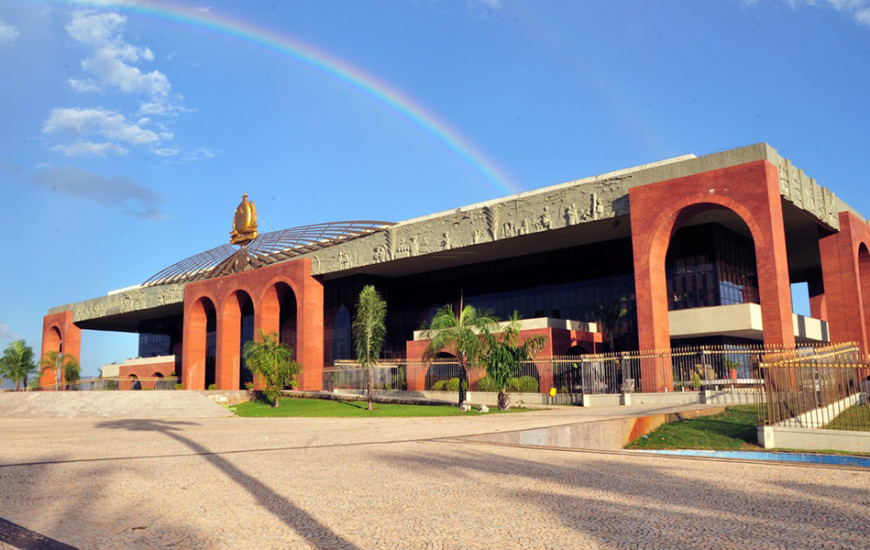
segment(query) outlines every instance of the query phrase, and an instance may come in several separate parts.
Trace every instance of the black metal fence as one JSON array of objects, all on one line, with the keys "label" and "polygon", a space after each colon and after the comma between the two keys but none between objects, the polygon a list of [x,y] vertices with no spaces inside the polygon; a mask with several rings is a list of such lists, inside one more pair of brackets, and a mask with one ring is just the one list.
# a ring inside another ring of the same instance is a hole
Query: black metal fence
[{"label": "black metal fence", "polygon": [[[366,371],[360,367],[356,361],[336,361],[334,365],[323,369],[323,390],[332,391],[338,389],[363,390],[367,388]],[[380,390],[407,390],[406,366],[401,360],[385,360],[372,367],[372,377],[373,389]]]},{"label": "black metal fence", "polygon": [[870,390],[870,363],[854,344],[843,344],[795,352],[769,354],[761,364],[763,383],[759,385],[759,423],[766,426],[840,429],[870,431],[870,406],[867,401]]}]

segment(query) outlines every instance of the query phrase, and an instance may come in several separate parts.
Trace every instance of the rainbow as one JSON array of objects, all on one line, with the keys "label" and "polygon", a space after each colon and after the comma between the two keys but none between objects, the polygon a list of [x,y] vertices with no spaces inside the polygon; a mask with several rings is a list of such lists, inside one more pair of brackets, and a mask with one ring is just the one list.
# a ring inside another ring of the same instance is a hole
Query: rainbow
[{"label": "rainbow", "polygon": [[244,20],[214,13],[210,10],[187,7],[163,1],[141,0],[73,0],[59,3],[130,12],[156,18],[207,29],[287,56],[326,73],[347,84],[366,93],[402,115],[443,143],[481,174],[503,194],[517,193],[523,191],[504,171],[444,120],[396,88],[346,61],[294,38]]}]

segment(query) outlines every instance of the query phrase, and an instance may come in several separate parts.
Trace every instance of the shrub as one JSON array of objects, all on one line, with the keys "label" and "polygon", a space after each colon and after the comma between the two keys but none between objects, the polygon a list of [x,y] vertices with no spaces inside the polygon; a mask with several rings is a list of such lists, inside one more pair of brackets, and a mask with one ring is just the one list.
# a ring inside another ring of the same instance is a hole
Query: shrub
[{"label": "shrub", "polygon": [[446,381],[445,386],[445,390],[451,392],[459,392],[459,377],[454,377],[456,378],[451,378]]},{"label": "shrub", "polygon": [[499,392],[501,388],[499,388],[497,383],[491,378],[487,376],[488,377],[481,378],[478,382],[478,390],[482,392]]},{"label": "shrub", "polygon": [[208,386],[208,390],[216,390],[217,388],[216,384],[211,384]]},{"label": "shrub", "polygon": [[432,387],[433,392],[434,391],[444,391],[447,380],[439,380],[434,383]]},{"label": "shrub", "polygon": [[178,390],[183,390],[184,388],[184,384],[182,383],[179,383],[175,384],[175,389]]},{"label": "shrub", "polygon": [[518,378],[511,378],[508,382],[508,388],[510,392],[531,393],[537,393],[539,390],[539,384],[537,380],[531,376],[526,375]]}]

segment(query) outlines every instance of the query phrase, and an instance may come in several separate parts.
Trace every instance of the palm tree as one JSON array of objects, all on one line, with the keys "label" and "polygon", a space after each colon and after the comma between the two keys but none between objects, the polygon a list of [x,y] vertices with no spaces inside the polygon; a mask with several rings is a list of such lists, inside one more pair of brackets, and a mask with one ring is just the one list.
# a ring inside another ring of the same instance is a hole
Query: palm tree
[{"label": "palm tree", "polygon": [[366,285],[359,294],[356,306],[356,314],[352,325],[354,337],[357,360],[362,368],[366,370],[368,398],[368,410],[372,410],[373,389],[372,372],[372,367],[377,364],[381,351],[386,333],[385,320],[387,308],[385,303],[373,285]]},{"label": "palm tree", "polygon": [[267,334],[261,329],[259,338],[248,341],[244,344],[243,352],[247,365],[252,373],[260,375],[264,381],[265,385],[264,393],[267,399],[272,402],[272,407],[278,407],[281,389],[289,383],[302,368],[300,364],[292,360],[293,352],[287,345],[281,342],[277,333],[273,332]]},{"label": "palm tree", "polygon": [[63,383],[68,387],[80,379],[80,365],[77,359],[72,355],[68,353],[61,353],[57,351],[49,351],[45,356],[41,362],[41,373],[50,370],[54,370],[59,368],[63,374]]},{"label": "palm tree", "polygon": [[16,386],[16,391],[20,391],[21,381],[27,387],[28,376],[37,370],[34,360],[34,356],[32,348],[26,345],[25,340],[15,340],[8,345],[0,359],[0,376],[15,382]]},{"label": "palm tree", "polygon": [[489,333],[485,336],[486,346],[483,359],[487,375],[496,385],[499,389],[498,398],[498,409],[507,411],[510,407],[510,397],[508,391],[509,380],[516,375],[518,368],[522,362],[527,361],[544,347],[547,338],[542,335],[536,335],[526,338],[521,345],[519,342],[520,316],[515,310],[500,336]]},{"label": "palm tree", "polygon": [[427,357],[433,357],[440,351],[444,349],[450,349],[454,351],[457,357],[460,369],[459,386],[459,406],[466,401],[467,369],[476,366],[484,347],[482,336],[496,325],[497,320],[490,310],[479,311],[474,307],[470,305],[461,308],[460,314],[456,315],[451,303],[443,306],[436,312],[424,337],[430,341],[426,353]]}]

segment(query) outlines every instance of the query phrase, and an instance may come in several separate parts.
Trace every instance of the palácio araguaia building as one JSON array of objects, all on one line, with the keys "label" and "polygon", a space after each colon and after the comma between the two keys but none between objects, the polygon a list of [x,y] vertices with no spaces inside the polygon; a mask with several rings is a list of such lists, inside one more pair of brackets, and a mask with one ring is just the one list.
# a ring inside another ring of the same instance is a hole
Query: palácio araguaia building
[{"label": "pal\u00e1cio araguaia building", "polygon": [[[401,222],[339,222],[256,234],[256,209],[246,196],[236,211],[230,242],[168,267],[138,285],[89,300],[50,309],[43,323],[42,353],[59,350],[79,357],[82,329],[139,333],[139,358],[121,365],[123,375],[147,376],[177,374],[187,389],[238,389],[252,378],[241,359],[241,345],[261,330],[278,332],[304,366],[299,382],[303,389],[321,389],[323,367],[352,357],[351,321],[357,295],[364,285],[373,283],[389,305],[386,356],[419,358],[423,347],[414,335],[440,305],[460,302],[490,309],[504,319],[516,309],[532,328],[547,335],[547,355],[610,351],[610,338],[601,337],[601,304],[625,302],[628,311],[612,329],[615,350],[656,350],[691,344],[761,344],[790,346],[802,342],[855,341],[867,353],[870,324],[870,231],[866,219],[765,143],[700,157],[689,155],[539,189]],[[790,284],[804,282],[809,289],[811,318],[793,314]],[[421,389],[421,377],[409,375],[408,389]],[[660,391],[667,387],[667,379],[646,381]],[[56,373],[44,372],[42,383],[51,383]]]}]

